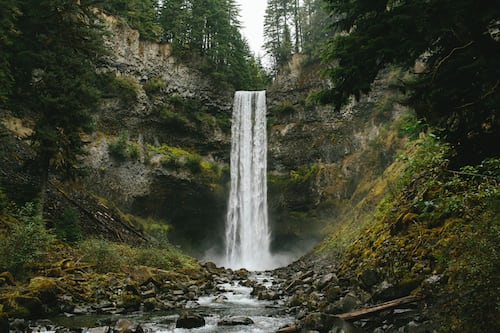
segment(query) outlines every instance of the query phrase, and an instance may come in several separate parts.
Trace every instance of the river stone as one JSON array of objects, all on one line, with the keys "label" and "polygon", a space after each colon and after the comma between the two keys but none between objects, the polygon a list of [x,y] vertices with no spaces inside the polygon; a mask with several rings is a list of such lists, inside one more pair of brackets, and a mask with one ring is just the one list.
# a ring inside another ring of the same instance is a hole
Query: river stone
[{"label": "river stone", "polygon": [[112,329],[110,327],[106,326],[102,327],[89,328],[86,333],[112,333]]},{"label": "river stone", "polygon": [[144,333],[144,331],[140,325],[131,321],[127,319],[119,319],[116,323],[114,328],[113,333]]},{"label": "river stone", "polygon": [[360,306],[362,303],[357,296],[351,293],[347,293],[341,300],[341,305],[344,312],[348,312]]},{"label": "river stone", "polygon": [[0,312],[0,332],[9,332],[9,320],[7,314],[3,312]]},{"label": "river stone", "polygon": [[179,317],[176,322],[176,328],[187,328],[189,329],[194,328],[201,327],[205,325],[205,319],[201,316],[197,314],[187,312],[183,312]]},{"label": "river stone", "polygon": [[251,318],[243,316],[236,316],[234,317],[226,318],[219,321],[218,324],[220,326],[231,326],[246,325],[250,325],[254,324],[254,322]]},{"label": "river stone", "polygon": [[361,283],[362,288],[363,287],[367,290],[379,282],[379,277],[376,271],[372,269],[367,269],[360,274],[359,279]]}]

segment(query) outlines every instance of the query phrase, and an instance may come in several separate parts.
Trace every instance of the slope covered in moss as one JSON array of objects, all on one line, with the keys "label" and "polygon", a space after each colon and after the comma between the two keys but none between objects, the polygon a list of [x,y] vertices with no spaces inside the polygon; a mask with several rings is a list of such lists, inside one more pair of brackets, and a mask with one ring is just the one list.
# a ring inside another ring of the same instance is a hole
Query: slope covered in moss
[{"label": "slope covered in moss", "polygon": [[[397,287],[400,292],[424,295],[429,315],[439,331],[448,332],[493,332],[495,327],[499,327],[500,297],[500,269],[498,265],[500,248],[500,159],[487,160],[476,166],[467,166],[457,170],[450,168],[448,159],[451,149],[432,135],[423,135],[417,140],[410,143],[406,152],[388,168],[380,181],[389,189],[386,196],[378,204],[375,210],[358,211],[358,215],[346,216],[329,237],[315,250],[321,254],[334,254],[339,261],[339,275],[361,283],[369,276]],[[354,227],[350,231],[346,226]]]}]

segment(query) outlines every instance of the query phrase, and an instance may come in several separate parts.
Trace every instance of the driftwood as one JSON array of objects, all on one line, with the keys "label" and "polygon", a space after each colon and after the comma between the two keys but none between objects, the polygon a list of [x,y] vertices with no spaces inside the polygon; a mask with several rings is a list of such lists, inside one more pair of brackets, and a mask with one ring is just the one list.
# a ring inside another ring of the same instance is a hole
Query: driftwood
[{"label": "driftwood", "polygon": [[378,312],[389,309],[395,308],[401,305],[415,302],[423,298],[422,296],[408,296],[396,299],[382,303],[369,307],[359,309],[346,313],[334,315],[343,320],[352,320],[359,319]]}]

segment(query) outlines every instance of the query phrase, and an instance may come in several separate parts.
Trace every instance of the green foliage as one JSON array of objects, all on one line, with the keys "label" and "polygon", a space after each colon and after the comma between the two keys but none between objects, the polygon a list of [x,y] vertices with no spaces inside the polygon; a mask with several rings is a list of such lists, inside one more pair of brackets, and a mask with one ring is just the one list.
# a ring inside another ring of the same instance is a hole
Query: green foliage
[{"label": "green foliage", "polygon": [[417,139],[420,133],[424,132],[427,129],[422,120],[417,119],[415,112],[410,110],[407,110],[399,117],[395,124],[397,126],[398,134],[401,136],[405,136],[413,140]]},{"label": "green foliage", "polygon": [[201,166],[202,159],[200,156],[196,155],[188,155],[186,161],[185,160],[185,165],[191,173],[196,174],[200,173],[202,170],[202,164]]},{"label": "green foliage", "polygon": [[128,150],[128,137],[126,133],[122,131],[119,138],[115,141],[110,143],[108,147],[110,155],[120,161],[124,161],[129,157]]},{"label": "green foliage", "polygon": [[139,151],[139,147],[137,144],[129,143],[128,140],[128,136],[126,132],[122,132],[117,140],[110,143],[108,147],[109,154],[117,160],[122,162],[130,159],[134,160],[138,159],[140,155]]},{"label": "green foliage", "polygon": [[80,157],[85,154],[85,143],[82,135],[93,131],[93,112],[97,109],[99,97],[97,86],[96,68],[99,58],[105,54],[101,27],[93,6],[86,1],[42,0],[20,0],[16,2],[21,13],[16,22],[16,30],[20,33],[9,49],[11,74],[15,83],[9,101],[19,110],[32,112],[35,123],[33,133],[29,138],[36,153],[35,170],[41,177],[41,194],[45,193],[43,189],[46,185],[49,171],[56,172],[63,176],[73,177],[79,174]]},{"label": "green foliage", "polygon": [[141,39],[154,41],[158,41],[161,39],[162,29],[158,21],[158,1],[152,0],[109,0],[96,3],[107,11],[117,16],[124,18],[131,26],[139,31]]},{"label": "green foliage", "polygon": [[173,0],[163,2],[160,12],[159,20],[164,32],[163,39],[171,44],[175,55],[182,59],[191,59],[191,64],[196,66],[205,73],[213,77],[215,82],[222,87],[229,85],[238,90],[247,89],[263,89],[268,82],[267,76],[260,63],[251,53],[248,45],[239,31],[238,9],[234,0],[212,0],[208,1],[196,0]]},{"label": "green foliage", "polygon": [[127,104],[134,103],[137,99],[140,90],[140,86],[134,78],[130,76],[116,76],[116,74],[112,72],[105,72],[99,74],[99,78],[98,87],[102,91],[103,97],[119,98],[123,104]]},{"label": "green foliage", "polygon": [[78,217],[78,213],[76,209],[72,207],[67,207],[63,212],[60,217],[56,222],[54,226],[54,232],[57,238],[69,244],[73,245],[81,241],[82,237],[82,232],[81,227],[79,223]]},{"label": "green foliage", "polygon": [[[439,322],[443,331],[460,331],[465,332],[490,331],[498,325],[498,309],[494,309],[500,301],[497,291],[500,285],[498,262],[500,252],[498,226],[500,195],[500,159],[488,159],[477,165],[463,167],[458,170],[449,169],[448,155],[451,149],[431,135],[412,143],[413,149],[409,151],[404,159],[406,166],[402,172],[399,187],[381,202],[372,222],[347,249],[340,263],[341,271],[362,273],[366,269],[376,270],[383,278],[396,285],[402,285],[410,280],[420,284],[418,291],[431,297],[439,310],[435,312],[435,322]],[[431,275],[439,275],[443,280],[433,285],[427,285],[424,280]]]},{"label": "green foliage", "polygon": [[161,78],[157,77],[153,77],[148,80],[143,86],[143,88],[148,95],[151,95],[160,93],[166,86],[166,81]]},{"label": "green foliage", "polygon": [[283,115],[290,114],[294,113],[296,111],[295,107],[292,103],[288,101],[283,101],[285,102],[280,102],[280,104],[276,105],[271,108],[271,112],[274,113]]},{"label": "green foliage", "polygon": [[379,72],[391,63],[406,69],[412,68],[417,60],[423,63],[417,74],[401,83],[408,94],[407,103],[415,109],[419,118],[426,119],[427,123],[438,131],[441,137],[451,143],[458,152],[453,161],[458,164],[477,163],[486,157],[498,156],[498,150],[489,143],[500,141],[500,94],[498,78],[500,74],[498,63],[500,56],[500,45],[494,35],[500,15],[500,7],[490,0],[479,7],[467,0],[447,1],[406,1],[402,2],[384,1],[369,2],[362,0],[327,0],[336,27],[343,32],[329,39],[324,52],[325,63],[331,64],[326,71],[334,86],[323,95],[325,101],[333,102],[337,108],[348,102],[351,95],[358,99],[363,94],[368,93]]},{"label": "green foliage", "polygon": [[10,54],[6,52],[13,43],[17,35],[18,35],[17,20],[21,14],[16,1],[8,0],[0,0],[0,48],[2,51],[0,54],[0,103],[4,103],[11,92],[13,78],[10,69]]},{"label": "green foliage", "polygon": [[1,185],[1,178],[0,181],[0,213],[2,213],[7,206],[8,204],[8,200],[7,196],[4,191],[3,187]]},{"label": "green foliage", "polygon": [[291,170],[290,173],[290,179],[292,183],[304,183],[309,181],[313,178],[317,176],[318,172],[322,169],[321,164],[315,163],[308,166],[302,166],[297,169],[298,170]]},{"label": "green foliage", "polygon": [[6,235],[0,235],[0,270],[11,272],[14,276],[19,276],[24,273],[30,268],[40,262],[43,262],[55,237],[46,230],[44,220],[33,203],[28,203],[17,211],[16,216],[18,223],[14,223],[11,227],[10,233]]},{"label": "green foliage", "polygon": [[160,111],[160,115],[161,119],[165,122],[167,126],[178,129],[184,129],[188,128],[191,123],[189,119],[183,114],[179,112],[173,111],[167,106],[164,106]]},{"label": "green foliage", "polygon": [[115,272],[121,271],[128,264],[131,257],[131,253],[132,251],[130,247],[124,244],[113,243],[104,239],[89,239],[81,242],[77,249],[83,257],[82,260],[94,264],[96,271],[100,273]]},{"label": "green foliage", "polygon": [[160,242],[154,241],[150,244],[137,247],[133,247],[125,244],[115,243],[102,239],[91,239],[83,241],[79,244],[78,251],[83,256],[82,260],[93,264],[97,272],[102,273],[122,271],[128,267],[140,265],[148,266],[167,270],[172,269],[179,269],[196,267],[196,263],[194,259],[183,254],[176,248],[169,243],[164,241]]}]

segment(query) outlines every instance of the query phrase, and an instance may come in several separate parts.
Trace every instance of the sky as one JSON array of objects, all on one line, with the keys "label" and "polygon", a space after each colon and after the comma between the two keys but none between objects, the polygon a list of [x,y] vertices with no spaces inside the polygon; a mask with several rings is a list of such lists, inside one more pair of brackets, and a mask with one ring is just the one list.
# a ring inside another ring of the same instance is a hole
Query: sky
[{"label": "sky", "polygon": [[242,33],[249,43],[250,49],[254,52],[256,56],[264,56],[264,52],[262,46],[264,42],[263,35],[263,24],[266,6],[267,6],[267,0],[236,0],[240,7],[240,20],[242,24]]}]

